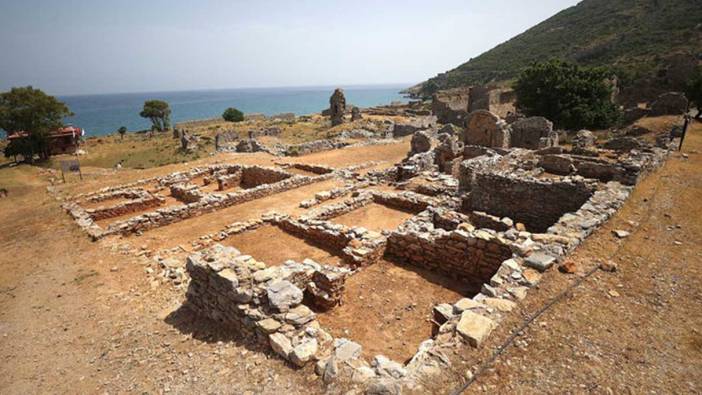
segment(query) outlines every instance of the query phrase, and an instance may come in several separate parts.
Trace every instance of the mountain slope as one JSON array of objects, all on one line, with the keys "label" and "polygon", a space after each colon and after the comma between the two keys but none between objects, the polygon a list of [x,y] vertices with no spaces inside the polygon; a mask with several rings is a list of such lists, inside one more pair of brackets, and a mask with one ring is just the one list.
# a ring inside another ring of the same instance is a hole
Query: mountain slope
[{"label": "mountain slope", "polygon": [[564,10],[521,34],[446,73],[442,73],[411,89],[415,92],[430,93],[434,90],[508,80],[516,77],[522,69],[532,62],[558,58],[586,65],[611,65],[626,79],[633,79],[654,73],[667,55],[683,51],[699,56],[702,52],[702,0],[585,0],[577,5]]}]

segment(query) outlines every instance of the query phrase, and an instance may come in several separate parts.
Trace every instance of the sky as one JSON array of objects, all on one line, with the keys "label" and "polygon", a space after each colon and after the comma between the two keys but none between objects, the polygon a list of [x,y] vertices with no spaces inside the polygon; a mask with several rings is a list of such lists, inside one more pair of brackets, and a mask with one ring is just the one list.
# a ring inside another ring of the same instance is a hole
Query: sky
[{"label": "sky", "polygon": [[165,91],[254,87],[320,86],[378,84],[414,84],[457,66],[562,10],[576,4],[578,0],[406,0],[402,1],[362,0],[221,1],[155,0],[0,0],[0,92],[15,86],[31,85],[53,95]]}]

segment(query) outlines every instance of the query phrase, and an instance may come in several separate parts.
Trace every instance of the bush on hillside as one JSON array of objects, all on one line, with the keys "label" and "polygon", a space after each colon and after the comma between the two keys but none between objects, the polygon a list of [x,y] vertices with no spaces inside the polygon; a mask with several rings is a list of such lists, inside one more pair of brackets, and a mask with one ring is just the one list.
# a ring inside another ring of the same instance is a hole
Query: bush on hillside
[{"label": "bush on hillside", "polygon": [[618,107],[611,101],[613,87],[607,81],[612,75],[602,68],[587,68],[556,60],[548,62],[534,64],[522,72],[515,84],[515,92],[517,96],[517,108],[527,116],[543,116],[553,121],[556,127],[570,130],[607,128],[617,122],[619,115]]},{"label": "bush on hillside", "polygon": [[222,117],[225,121],[232,122],[240,122],[244,120],[244,114],[239,110],[235,108],[231,107],[226,109],[222,115]]}]

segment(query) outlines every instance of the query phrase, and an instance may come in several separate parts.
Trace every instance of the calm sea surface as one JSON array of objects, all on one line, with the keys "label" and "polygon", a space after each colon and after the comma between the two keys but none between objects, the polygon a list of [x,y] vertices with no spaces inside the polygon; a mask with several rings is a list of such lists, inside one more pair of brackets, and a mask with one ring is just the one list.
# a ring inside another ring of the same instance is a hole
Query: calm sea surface
[{"label": "calm sea surface", "polygon": [[[151,126],[148,119],[141,118],[139,114],[145,100],[156,99],[165,100],[170,104],[173,122],[219,117],[227,107],[235,107],[246,113],[262,113],[268,115],[290,112],[300,115],[320,112],[329,106],[329,98],[333,91],[334,87],[312,87],[308,88],[267,88],[166,92],[65,96],[58,98],[66,103],[75,115],[65,121],[85,129],[88,136],[104,135],[115,132],[120,126],[126,126],[130,131],[147,129]],[[411,84],[405,85],[381,85],[344,87],[347,103],[361,107],[388,104],[393,101],[407,101],[398,92]]]}]

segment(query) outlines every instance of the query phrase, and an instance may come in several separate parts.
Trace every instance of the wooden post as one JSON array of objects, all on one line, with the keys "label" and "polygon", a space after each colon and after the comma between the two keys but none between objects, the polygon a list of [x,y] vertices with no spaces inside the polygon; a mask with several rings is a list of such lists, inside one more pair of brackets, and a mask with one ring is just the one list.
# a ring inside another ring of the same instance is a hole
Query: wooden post
[{"label": "wooden post", "polygon": [[684,123],[683,127],[680,141],[678,149],[678,151],[681,151],[688,127],[689,126],[690,118],[689,114],[685,114],[684,119]]}]

